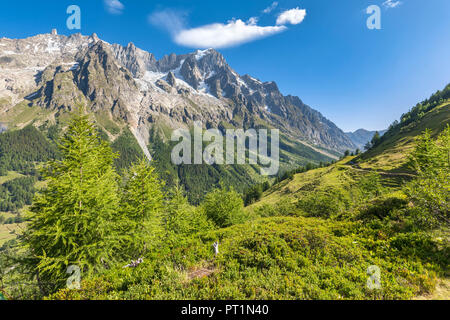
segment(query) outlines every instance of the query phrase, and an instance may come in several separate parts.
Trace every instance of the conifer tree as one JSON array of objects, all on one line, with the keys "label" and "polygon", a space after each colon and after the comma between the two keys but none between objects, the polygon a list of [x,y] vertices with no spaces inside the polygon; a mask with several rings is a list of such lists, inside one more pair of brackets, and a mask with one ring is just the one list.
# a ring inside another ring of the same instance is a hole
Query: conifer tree
[{"label": "conifer tree", "polygon": [[450,226],[450,124],[446,128],[435,141],[432,138],[430,130],[426,130],[417,140],[417,144],[415,149],[410,156],[410,165],[417,173],[417,178],[406,185],[405,192],[415,206],[424,226],[432,228],[441,225]]},{"label": "conifer tree", "polygon": [[120,205],[122,214],[127,219],[126,231],[128,243],[126,247],[127,253],[132,255],[137,258],[156,245],[162,234],[162,221],[161,212],[163,205],[164,195],[162,189],[162,184],[157,175],[154,168],[150,164],[147,159],[142,159],[141,161],[131,166],[127,172]]},{"label": "conifer tree", "polygon": [[118,210],[118,177],[113,167],[113,162],[116,156],[107,143],[97,138],[95,126],[81,112],[72,118],[59,145],[62,160],[50,161],[42,172],[47,185],[46,189],[36,196],[30,210],[30,224],[24,236],[24,243],[30,252],[28,263],[37,274],[41,282],[54,289],[64,284],[68,276],[66,272],[69,265],[78,265],[84,276],[91,272],[111,265],[115,259],[115,252],[121,244],[118,225],[119,221]]},{"label": "conifer tree", "polygon": [[217,227],[222,228],[228,227],[236,224],[243,223],[247,218],[243,209],[244,207],[244,203],[242,197],[232,188],[227,188],[222,185],[221,189],[216,189],[206,195],[205,199],[202,205],[202,207],[206,215]]},{"label": "conifer tree", "polygon": [[378,145],[381,141],[381,137],[378,131],[377,130],[371,141],[372,148],[373,147],[374,147]]},{"label": "conifer tree", "polygon": [[177,241],[180,237],[189,236],[201,231],[212,229],[212,226],[205,214],[201,208],[196,208],[189,204],[188,200],[184,193],[184,190],[177,184],[170,192],[170,197],[166,202],[163,219],[165,230],[165,241],[172,243]]}]

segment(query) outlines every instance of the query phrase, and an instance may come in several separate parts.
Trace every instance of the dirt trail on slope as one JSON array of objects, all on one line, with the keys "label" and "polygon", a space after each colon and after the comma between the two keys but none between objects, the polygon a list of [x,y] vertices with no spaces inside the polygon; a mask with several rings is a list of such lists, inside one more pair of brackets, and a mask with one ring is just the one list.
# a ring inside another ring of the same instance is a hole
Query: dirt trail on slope
[{"label": "dirt trail on slope", "polygon": [[346,165],[348,166],[354,170],[362,172],[366,172],[368,173],[372,172],[377,173],[383,176],[398,177],[403,177],[414,178],[417,176],[416,175],[409,173],[398,172],[398,173],[389,172],[377,170],[365,168],[362,168],[356,165]]}]

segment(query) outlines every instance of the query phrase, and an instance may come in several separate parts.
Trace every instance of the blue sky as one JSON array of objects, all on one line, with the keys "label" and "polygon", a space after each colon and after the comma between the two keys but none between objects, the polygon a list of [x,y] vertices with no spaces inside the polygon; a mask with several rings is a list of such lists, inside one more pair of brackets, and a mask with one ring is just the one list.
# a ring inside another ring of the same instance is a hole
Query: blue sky
[{"label": "blue sky", "polygon": [[[276,5],[270,0],[211,1],[199,0],[184,1],[170,0],[159,1],[147,0],[74,0],[42,1],[20,0],[3,2],[0,14],[0,37],[19,38],[47,32],[56,27],[61,34],[81,33],[88,34],[95,32],[105,41],[126,45],[129,41],[155,54],[157,58],[172,52],[179,54],[193,51],[198,47],[211,45],[219,48],[231,66],[240,74],[249,74],[264,81],[276,81],[284,94],[297,95],[307,104],[318,110],[344,130],[369,129],[383,129],[414,105],[450,82],[450,0],[341,0],[278,0]],[[82,30],[68,30],[66,26],[66,8],[73,3],[81,7]],[[381,30],[369,30],[365,24],[369,16],[365,9],[370,5],[378,5],[381,9]],[[258,35],[266,36],[258,39]]]}]

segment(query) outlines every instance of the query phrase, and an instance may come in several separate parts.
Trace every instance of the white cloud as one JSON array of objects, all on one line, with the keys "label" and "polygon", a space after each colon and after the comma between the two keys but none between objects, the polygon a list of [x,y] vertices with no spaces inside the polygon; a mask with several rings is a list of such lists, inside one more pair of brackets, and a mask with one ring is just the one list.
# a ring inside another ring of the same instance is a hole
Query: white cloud
[{"label": "white cloud", "polygon": [[119,0],[104,0],[104,3],[108,12],[112,14],[122,14],[125,7]]},{"label": "white cloud", "polygon": [[247,23],[239,19],[237,20],[233,20],[225,24],[218,23],[202,26],[197,28],[187,29],[183,30],[175,35],[174,40],[177,44],[189,47],[204,48],[224,48],[238,45],[267,37],[281,32],[287,29],[285,26],[258,26],[254,20]]},{"label": "white cloud", "polygon": [[301,9],[297,7],[297,8],[285,11],[278,16],[276,23],[278,25],[282,25],[291,24],[296,25],[301,23],[304,19],[306,15],[306,10],[302,9]]},{"label": "white cloud", "polygon": [[385,6],[387,8],[394,8],[398,6],[402,3],[401,1],[387,0],[384,3],[383,1],[383,6]]},{"label": "white cloud", "polygon": [[186,13],[169,9],[154,12],[149,16],[148,21],[155,26],[167,30],[172,37],[173,41],[179,45],[194,48],[213,48],[220,49],[239,45],[274,35],[282,32],[288,29],[287,24],[298,24],[302,22],[306,14],[306,10],[297,8],[283,12],[278,18],[276,25],[262,26],[258,25],[259,17],[251,17],[246,22],[240,19],[234,19],[226,23],[214,23],[193,28],[186,27]]},{"label": "white cloud", "polygon": [[264,15],[265,14],[268,14],[272,12],[275,8],[276,9],[279,3],[277,2],[273,2],[270,6],[263,10]]}]

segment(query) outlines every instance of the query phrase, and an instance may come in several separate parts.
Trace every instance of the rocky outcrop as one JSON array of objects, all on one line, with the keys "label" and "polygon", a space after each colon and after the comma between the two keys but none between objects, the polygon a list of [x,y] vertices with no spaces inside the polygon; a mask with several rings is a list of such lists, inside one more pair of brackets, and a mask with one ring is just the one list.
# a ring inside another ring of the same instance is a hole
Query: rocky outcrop
[{"label": "rocky outcrop", "polygon": [[173,87],[177,87],[175,86],[177,85],[176,78],[173,72],[169,72],[167,76],[166,80],[169,85]]},{"label": "rocky outcrop", "polygon": [[122,65],[132,73],[135,78],[139,78],[144,76],[146,71],[157,71],[156,64],[156,60],[153,54],[147,52],[137,48],[133,43],[129,43],[125,48],[121,46],[116,44],[112,45],[112,50],[116,59],[121,62]]},{"label": "rocky outcrop", "polygon": [[182,65],[180,72],[181,75],[187,83],[195,89],[197,90],[199,87],[200,83],[203,79],[202,74],[197,65],[195,58],[191,56],[189,56],[184,62]]},{"label": "rocky outcrop", "polygon": [[[139,94],[139,90],[130,71],[118,64],[111,51],[108,45],[100,41],[89,49],[83,59],[80,61],[78,70],[74,71],[75,77],[75,81],[78,87],[91,102],[91,107],[92,111],[105,110],[115,110],[115,113],[121,115],[125,120],[128,109],[127,105],[137,100],[135,99]],[[127,100],[127,104],[123,102]]]}]

